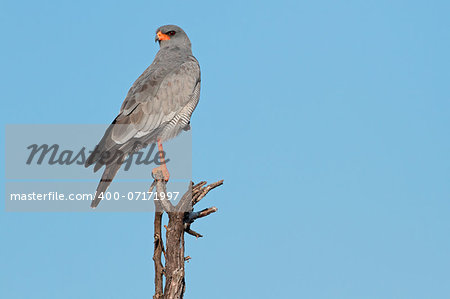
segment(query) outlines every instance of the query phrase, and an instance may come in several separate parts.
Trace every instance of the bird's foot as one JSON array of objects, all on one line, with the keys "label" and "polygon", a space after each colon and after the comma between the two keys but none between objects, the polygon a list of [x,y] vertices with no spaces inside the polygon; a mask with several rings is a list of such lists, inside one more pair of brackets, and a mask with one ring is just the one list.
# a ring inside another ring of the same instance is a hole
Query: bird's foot
[{"label": "bird's foot", "polygon": [[156,178],[156,174],[159,170],[162,171],[163,177],[166,182],[169,180],[170,176],[169,172],[166,165],[164,164],[160,166],[153,169],[152,172],[153,177]]}]

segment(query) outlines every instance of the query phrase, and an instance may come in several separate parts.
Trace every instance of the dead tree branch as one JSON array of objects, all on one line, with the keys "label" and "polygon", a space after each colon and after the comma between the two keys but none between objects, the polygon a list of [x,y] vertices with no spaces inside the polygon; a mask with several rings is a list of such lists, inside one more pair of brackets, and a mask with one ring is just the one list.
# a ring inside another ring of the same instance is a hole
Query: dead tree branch
[{"label": "dead tree branch", "polygon": [[[159,200],[155,200],[155,220],[154,225],[155,235],[154,254],[153,258],[155,266],[155,292],[154,299],[164,298],[165,299],[182,299],[185,291],[185,262],[191,257],[185,257],[184,238],[185,232],[198,238],[203,236],[190,228],[191,224],[196,220],[207,216],[217,211],[216,207],[207,208],[194,213],[194,205],[207,195],[209,191],[223,184],[223,180],[205,186],[207,183],[203,181],[195,185],[191,182],[186,193],[182,197],[178,204],[175,206],[167,199],[166,190],[166,182],[163,177],[162,172],[158,171],[155,175],[155,180],[152,185],[151,190],[155,187]],[[164,247],[161,230],[163,210],[168,214],[169,220],[166,230],[166,250]],[[162,262],[162,253],[164,253],[165,261],[165,268]],[[163,288],[163,275],[165,275],[165,285]]]},{"label": "dead tree branch", "polygon": [[[163,278],[164,268],[161,259],[162,252],[164,251],[164,247],[161,228],[163,212],[159,202],[155,200],[155,208],[154,231],[154,252],[153,257],[155,272],[155,294],[152,299],[159,299],[163,298]],[[151,192],[156,184],[155,180],[150,188],[149,192]]]}]

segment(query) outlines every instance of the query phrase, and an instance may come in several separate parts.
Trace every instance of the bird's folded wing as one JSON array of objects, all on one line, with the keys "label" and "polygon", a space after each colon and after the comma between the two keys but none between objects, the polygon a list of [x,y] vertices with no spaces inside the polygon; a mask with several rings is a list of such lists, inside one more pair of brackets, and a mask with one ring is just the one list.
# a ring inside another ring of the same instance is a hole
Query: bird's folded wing
[{"label": "bird's folded wing", "polygon": [[167,73],[163,78],[159,78],[161,72],[148,74],[144,73],[133,85],[122,106],[121,111],[115,121],[116,126],[111,129],[111,139],[117,144],[122,144],[135,137],[139,137],[151,134],[159,128],[170,121],[183,107],[187,105],[192,98],[195,87],[200,80],[200,70],[198,62],[193,58]]}]

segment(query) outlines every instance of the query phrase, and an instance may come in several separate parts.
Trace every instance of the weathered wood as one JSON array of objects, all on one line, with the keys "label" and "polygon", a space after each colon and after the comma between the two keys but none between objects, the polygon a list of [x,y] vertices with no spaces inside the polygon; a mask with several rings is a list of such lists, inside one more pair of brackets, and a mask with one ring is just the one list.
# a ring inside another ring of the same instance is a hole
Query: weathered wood
[{"label": "weathered wood", "polygon": [[[163,241],[161,224],[162,226],[162,217],[163,213],[159,202],[155,201],[155,207],[154,230],[154,252],[153,257],[155,273],[155,294],[152,299],[159,299],[163,298],[163,279],[164,267],[162,263],[162,254],[164,250],[164,246]],[[155,182],[150,188],[149,192],[153,192],[152,191],[155,185]]]},{"label": "weathered wood", "polygon": [[[161,200],[155,201],[155,220],[154,224],[155,234],[155,242],[153,259],[155,264],[155,292],[154,299],[179,299],[183,298],[186,286],[185,283],[185,262],[191,258],[185,256],[185,250],[184,233],[186,232],[197,237],[202,237],[202,235],[193,231],[190,227],[195,220],[206,216],[217,211],[217,207],[213,207],[196,212],[193,211],[193,206],[201,200],[211,190],[223,184],[223,180],[204,187],[207,182],[201,182],[195,186],[192,182],[176,207],[172,205],[169,200]],[[162,171],[155,172],[155,180],[151,187],[155,186],[158,194],[166,193],[166,182],[163,177]],[[161,229],[161,224],[163,211],[167,213],[169,220],[166,230],[166,246],[164,250]],[[165,267],[163,267],[162,260],[162,253],[164,253],[165,261]],[[163,273],[165,276],[165,284],[163,288]]]},{"label": "weathered wood", "polygon": [[165,299],[182,298],[184,293],[185,288],[184,247],[184,213],[176,212],[168,212],[169,221],[166,233],[166,254],[165,258],[166,262],[166,281],[164,291]]}]

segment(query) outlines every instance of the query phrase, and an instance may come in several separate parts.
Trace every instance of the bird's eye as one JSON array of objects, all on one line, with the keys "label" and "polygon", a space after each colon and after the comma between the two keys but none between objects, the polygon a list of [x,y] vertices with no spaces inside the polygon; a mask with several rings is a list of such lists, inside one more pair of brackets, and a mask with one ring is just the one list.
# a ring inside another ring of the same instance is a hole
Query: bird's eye
[{"label": "bird's eye", "polygon": [[175,35],[176,32],[174,31],[170,31],[166,33],[168,34],[167,35],[171,36]]}]

